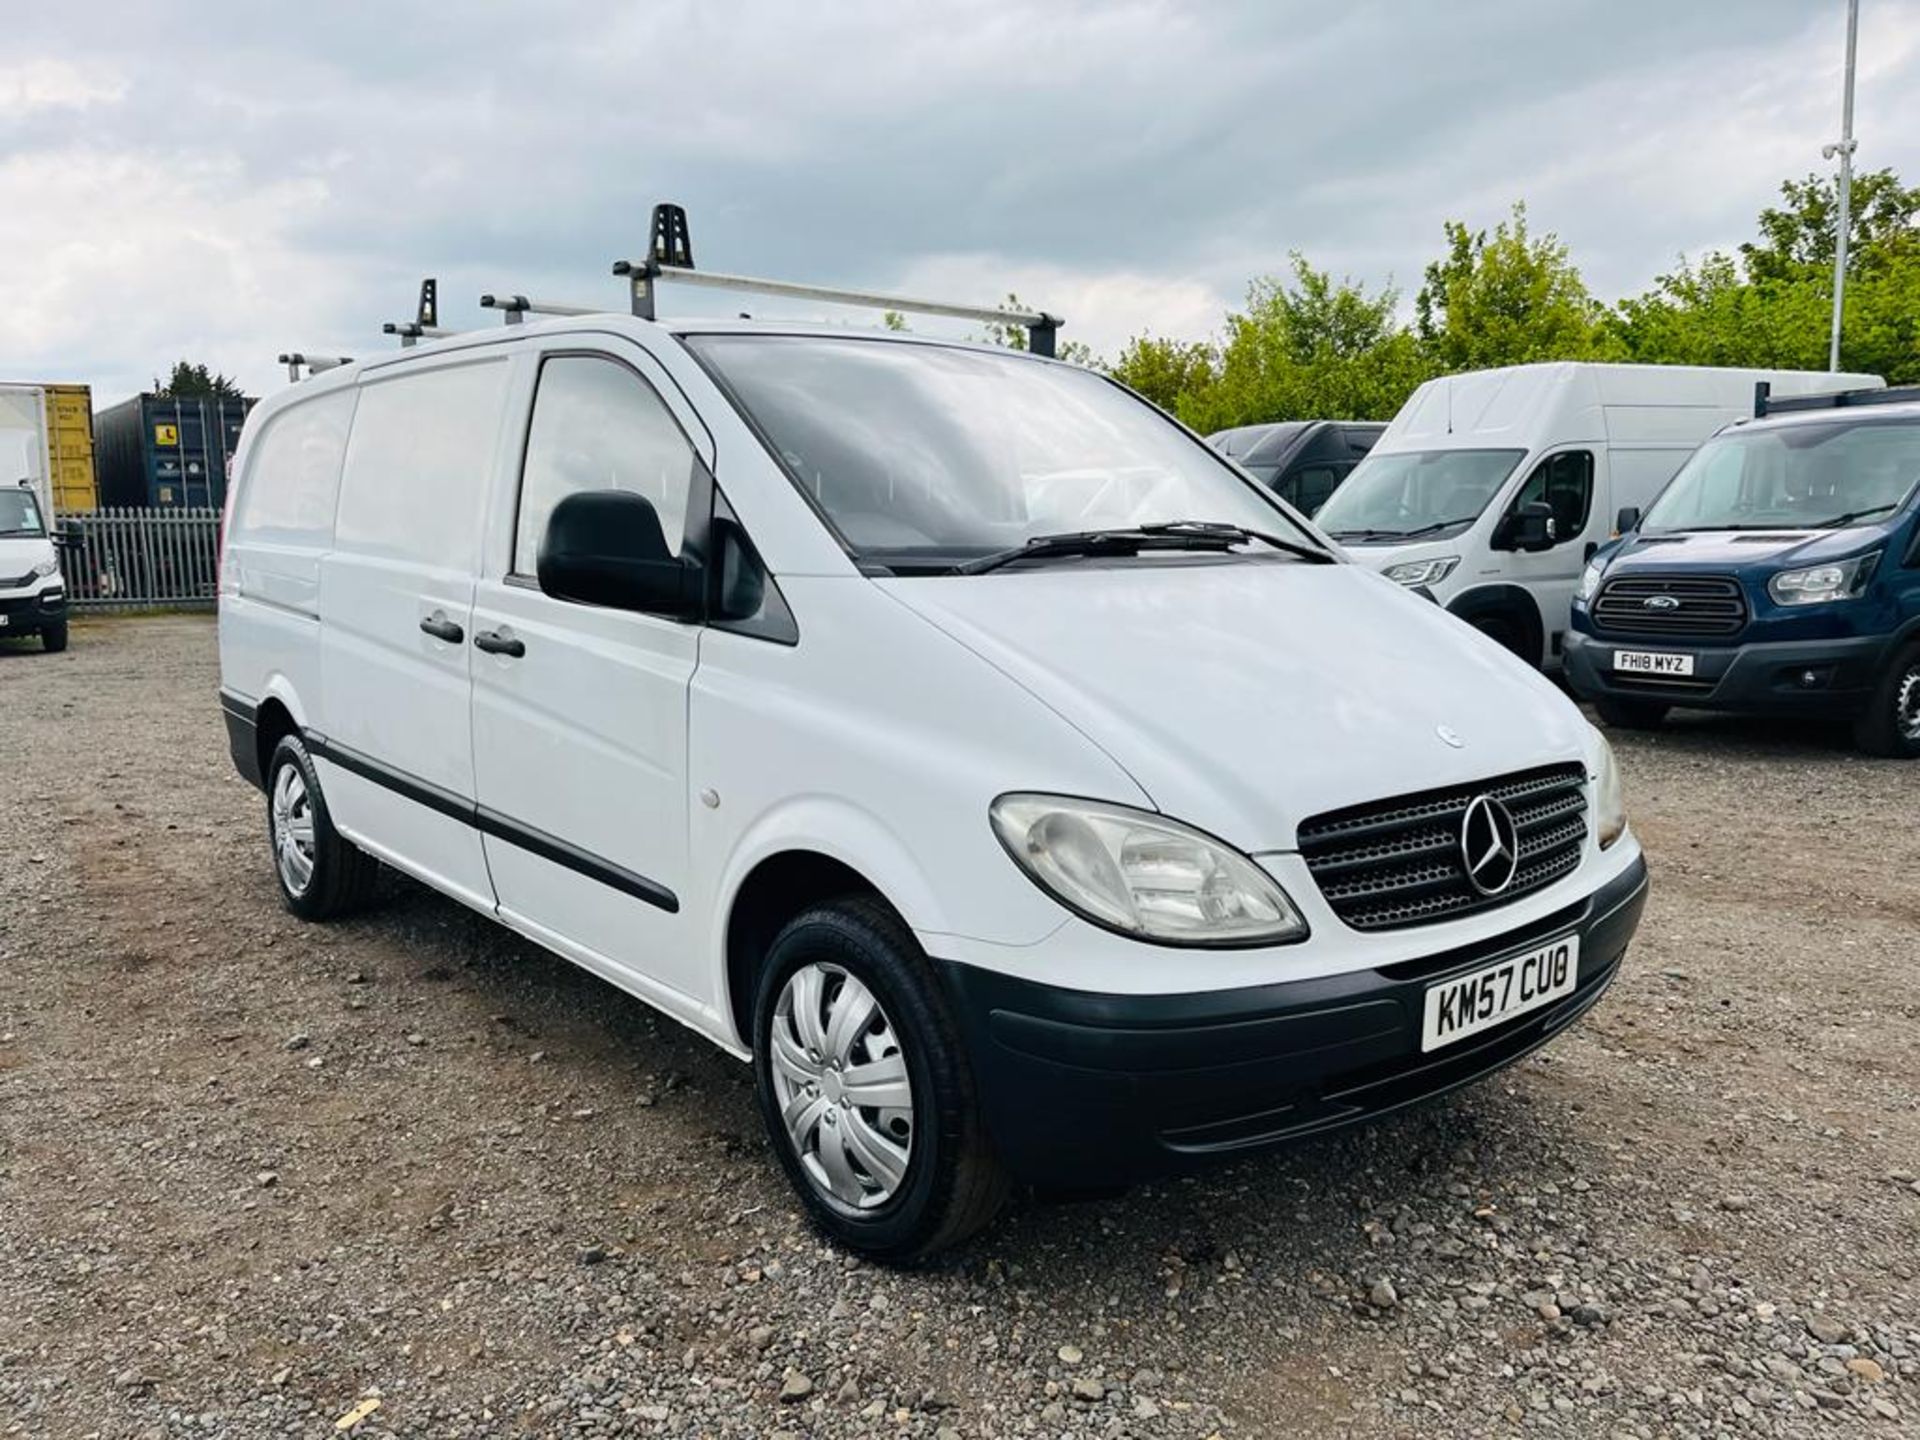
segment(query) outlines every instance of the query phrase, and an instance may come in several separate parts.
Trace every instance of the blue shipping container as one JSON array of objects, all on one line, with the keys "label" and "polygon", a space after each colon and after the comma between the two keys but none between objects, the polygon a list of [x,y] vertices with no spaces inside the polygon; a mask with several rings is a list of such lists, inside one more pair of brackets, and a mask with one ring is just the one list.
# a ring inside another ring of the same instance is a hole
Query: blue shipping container
[{"label": "blue shipping container", "polygon": [[97,413],[94,420],[96,468],[101,506],[135,506],[165,509],[222,507],[231,463],[253,397],[189,398],[144,394]]}]

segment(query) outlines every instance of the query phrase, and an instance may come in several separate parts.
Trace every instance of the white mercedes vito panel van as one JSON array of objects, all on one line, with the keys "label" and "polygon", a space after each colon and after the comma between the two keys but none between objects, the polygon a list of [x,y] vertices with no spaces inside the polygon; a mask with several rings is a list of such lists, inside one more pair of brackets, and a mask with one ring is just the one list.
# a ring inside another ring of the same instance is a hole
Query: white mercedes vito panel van
[{"label": "white mercedes vito panel van", "polygon": [[1363,565],[1153,407],[1097,373],[1029,355],[892,334],[591,315],[467,335],[331,371],[260,403],[249,422],[225,540],[220,602],[221,693],[235,765],[264,791],[274,872],[292,910],[322,920],[366,897],[376,860],[423,881],[644,999],[754,1066],[770,1141],[817,1223],[848,1246],[890,1260],[929,1254],[987,1223],[1013,1181],[1079,1189],[1187,1167],[1394,1110],[1510,1065],[1591,1007],[1619,969],[1648,884],[1607,744],[1562,694],[1505,650]]}]

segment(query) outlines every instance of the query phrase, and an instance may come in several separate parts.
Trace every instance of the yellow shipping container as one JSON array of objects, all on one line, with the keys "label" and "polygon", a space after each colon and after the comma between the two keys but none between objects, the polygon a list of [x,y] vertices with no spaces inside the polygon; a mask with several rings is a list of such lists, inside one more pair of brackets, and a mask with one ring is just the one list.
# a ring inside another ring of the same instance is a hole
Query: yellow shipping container
[{"label": "yellow shipping container", "polygon": [[45,395],[52,507],[57,515],[98,508],[90,388],[83,384],[49,384],[42,387]]}]

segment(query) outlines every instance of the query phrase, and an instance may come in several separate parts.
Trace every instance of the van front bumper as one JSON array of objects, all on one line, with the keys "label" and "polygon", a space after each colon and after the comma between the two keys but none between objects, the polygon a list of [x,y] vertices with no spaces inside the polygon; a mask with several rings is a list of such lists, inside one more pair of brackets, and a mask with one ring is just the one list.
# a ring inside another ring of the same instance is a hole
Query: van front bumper
[{"label": "van front bumper", "polygon": [[[1565,637],[1565,664],[1568,683],[1579,697],[1662,704],[1710,710],[1814,716],[1850,715],[1865,707],[1884,666],[1889,639],[1877,636],[1723,646],[1696,645],[1672,641],[1610,640],[1575,631]],[[1616,649],[1682,653],[1694,656],[1695,674],[1678,680],[1621,674],[1612,669]]]},{"label": "van front bumper", "polygon": [[64,622],[68,616],[65,589],[51,587],[35,593],[0,595],[0,616],[4,616],[4,624],[0,624],[0,636],[37,634],[45,626]]},{"label": "van front bumper", "polygon": [[[1061,989],[954,962],[939,962],[968,1042],[987,1126],[1003,1162],[1026,1183],[1070,1189],[1113,1185],[1183,1171],[1401,1109],[1477,1080],[1537,1049],[1594,1004],[1616,975],[1645,903],[1648,881],[1644,859],[1582,902],[1482,944],[1403,964],[1329,977],[1233,990],[1162,996],[1116,995]],[[1425,992],[1431,984],[1576,931],[1581,937],[1575,990],[1555,1003],[1426,1055],[1420,1049]]]}]

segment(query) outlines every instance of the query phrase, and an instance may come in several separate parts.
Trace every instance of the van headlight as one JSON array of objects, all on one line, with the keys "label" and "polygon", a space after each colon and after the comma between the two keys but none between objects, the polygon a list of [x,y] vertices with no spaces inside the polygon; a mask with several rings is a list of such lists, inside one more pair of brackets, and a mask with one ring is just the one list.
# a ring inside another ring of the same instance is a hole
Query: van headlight
[{"label": "van headlight", "polygon": [[1088,921],[1123,935],[1167,944],[1195,946],[1246,946],[1297,942],[1307,937],[1307,925],[1280,886],[1249,858],[1194,829],[1158,815],[1112,804],[1048,795],[1016,793],[1000,796],[990,807],[991,824],[1004,847],[1026,873],[1056,899]]},{"label": "van headlight", "polygon": [[1447,556],[1436,558],[1403,562],[1386,567],[1381,573],[1388,579],[1405,586],[1414,587],[1439,583],[1452,573],[1460,562],[1460,556]]},{"label": "van headlight", "polygon": [[1784,606],[1806,605],[1850,598],[1860,594],[1880,557],[1880,552],[1876,551],[1846,561],[1779,573],[1768,581],[1768,590],[1774,600]]},{"label": "van headlight", "polygon": [[32,568],[33,577],[43,577],[54,574],[59,568],[58,560],[49,558],[38,562]]},{"label": "van headlight", "polygon": [[1599,748],[1599,759],[1596,769],[1597,815],[1596,835],[1601,850],[1609,849],[1624,834],[1627,824],[1624,790],[1614,752],[1605,738],[1596,732]]},{"label": "van headlight", "polygon": [[1588,564],[1582,574],[1577,591],[1577,599],[1584,603],[1590,602],[1600,586],[1606,567],[1604,562],[1596,560]]}]

